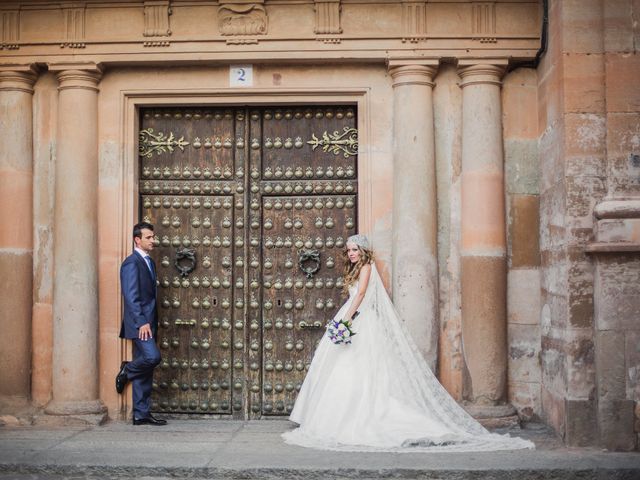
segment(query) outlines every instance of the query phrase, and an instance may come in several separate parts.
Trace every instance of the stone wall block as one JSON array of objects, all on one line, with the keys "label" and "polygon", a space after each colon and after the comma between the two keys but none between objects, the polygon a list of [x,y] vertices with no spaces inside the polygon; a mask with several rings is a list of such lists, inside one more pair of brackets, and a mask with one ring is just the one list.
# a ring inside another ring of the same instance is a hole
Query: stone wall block
[{"label": "stone wall block", "polygon": [[567,445],[571,446],[580,447],[593,445],[594,441],[598,437],[598,432],[596,403],[593,399],[587,400],[575,400],[567,399],[565,402],[566,426],[566,430],[564,438]]},{"label": "stone wall block", "polygon": [[539,239],[540,247],[542,251],[557,249],[562,248],[565,243],[566,235],[566,218],[564,214],[566,201],[566,185],[562,182],[558,182],[555,186],[540,196],[540,218],[541,224],[546,228],[541,228],[539,233],[540,237]]},{"label": "stone wall block", "polygon": [[568,315],[568,320],[570,325],[575,328],[592,327],[593,321],[594,267],[579,246],[574,248],[570,248],[569,255],[570,262],[568,272],[568,280],[569,284],[568,297],[569,306]]},{"label": "stone wall block", "polygon": [[503,125],[503,134],[505,139],[524,139],[538,141],[538,120],[537,116],[538,102],[537,74],[536,70],[528,68],[519,68],[506,75],[503,80],[502,95]]},{"label": "stone wall block", "polygon": [[589,177],[606,178],[607,174],[607,158],[602,155],[595,155],[593,156],[573,156],[566,158],[565,173],[566,177],[584,176]]},{"label": "stone wall block", "polygon": [[598,242],[627,242],[640,243],[640,219],[636,218],[629,218],[625,219],[602,219],[597,222],[597,227],[596,238]]},{"label": "stone wall block", "polygon": [[625,398],[638,402],[636,409],[637,414],[640,414],[640,326],[635,330],[631,331],[627,330],[625,333],[625,362],[626,384],[626,393]]},{"label": "stone wall block", "polygon": [[601,445],[609,450],[620,451],[632,451],[636,449],[637,443],[637,436],[633,430],[635,415],[634,413],[635,401],[622,399],[608,402],[600,402],[598,406],[598,413],[600,440]]},{"label": "stone wall block", "polygon": [[532,325],[539,325],[540,320],[541,298],[540,290],[541,286],[541,273],[539,268],[524,268],[522,269],[512,269],[508,271],[507,286],[507,300],[508,320],[509,324]]},{"label": "stone wall block", "polygon": [[510,249],[510,255],[509,260],[511,268],[530,267],[538,267],[540,264],[540,250],[538,230],[539,228],[539,195],[512,195],[510,200],[509,219],[509,233],[508,237]]},{"label": "stone wall block", "polygon": [[541,361],[542,383],[545,388],[556,395],[563,397],[566,393],[567,372],[566,369],[566,355],[561,340],[543,336],[541,343],[541,352],[540,357]]},{"label": "stone wall block", "polygon": [[625,337],[624,333],[617,331],[598,331],[596,335],[595,347],[596,347],[598,392],[598,400],[604,402],[612,402],[615,400],[626,398],[625,343]]},{"label": "stone wall block", "polygon": [[594,206],[607,194],[606,178],[579,175],[565,178],[567,196],[566,215],[573,217],[580,217],[585,219],[587,223],[579,226],[591,228],[592,224],[591,218]]},{"label": "stone wall block", "polygon": [[564,103],[564,93],[560,77],[558,72],[563,62],[562,56],[559,56],[549,71],[542,73],[539,79],[538,92],[538,131],[544,133],[549,127],[563,123],[562,122]]},{"label": "stone wall block", "polygon": [[513,406],[517,409],[519,417],[525,421],[539,421],[541,417],[541,387],[539,382],[522,382],[510,380],[508,385],[509,399]]},{"label": "stone wall block", "polygon": [[568,398],[578,399],[595,398],[595,393],[596,370],[595,359],[594,343],[591,337],[592,333],[592,329],[582,329],[570,331],[566,333],[565,345],[566,357],[567,381],[566,385]]},{"label": "stone wall block", "polygon": [[538,141],[525,139],[505,139],[505,188],[508,193],[529,194],[538,194],[540,190],[540,167],[538,157]]},{"label": "stone wall block", "polygon": [[564,438],[566,421],[565,412],[565,402],[563,394],[558,393],[550,390],[543,384],[541,392],[542,417],[545,422],[554,428],[554,429],[560,436]]},{"label": "stone wall block", "polygon": [[508,376],[509,382],[539,382],[541,377],[540,360],[540,350],[541,344],[540,329],[538,325],[529,325],[509,324],[508,329]]},{"label": "stone wall block", "polygon": [[603,2],[604,24],[604,49],[608,52],[629,52],[634,50],[633,13],[632,0],[608,0]]},{"label": "stone wall block", "polygon": [[619,198],[623,197],[640,196],[640,156],[636,153],[630,153],[628,156],[620,157],[609,156],[609,167],[610,171],[609,184],[610,196]]},{"label": "stone wall block", "polygon": [[640,195],[640,113],[609,113],[607,117],[607,143],[609,187],[611,196],[623,197]]},{"label": "stone wall block", "polygon": [[604,56],[588,54],[566,54],[564,58],[564,112],[581,113],[602,113],[605,109],[605,77]]},{"label": "stone wall block", "polygon": [[[567,274],[569,266],[566,260],[566,252],[559,250],[547,250],[541,252],[541,262],[544,269],[542,277],[542,288],[547,292],[554,295],[566,297],[568,296]],[[562,313],[562,318],[565,317],[566,312],[555,312]]]},{"label": "stone wall block", "polygon": [[565,140],[565,156],[572,156],[586,157],[594,156],[604,156],[606,153],[606,118],[604,114],[586,113],[566,113],[565,118],[566,137]]},{"label": "stone wall block", "polygon": [[566,0],[561,2],[562,42],[562,47],[564,52],[578,53],[601,53],[603,50],[603,37],[602,33],[603,27],[602,8],[602,4],[601,0]]},{"label": "stone wall block", "polygon": [[638,312],[640,312],[640,256],[615,255],[611,254],[597,258],[597,267],[595,271],[597,298],[595,304],[595,321],[597,330],[638,330]]},{"label": "stone wall block", "polygon": [[640,111],[640,89],[637,88],[637,80],[640,75],[640,56],[635,53],[624,53],[620,54],[612,53],[608,53],[605,60],[606,70],[606,104],[608,112],[636,112]]},{"label": "stone wall block", "polygon": [[544,193],[558,183],[565,173],[564,164],[564,136],[565,138],[564,124],[557,123],[550,126],[544,130],[540,138],[538,147],[539,153],[539,161],[540,177],[539,192]]}]

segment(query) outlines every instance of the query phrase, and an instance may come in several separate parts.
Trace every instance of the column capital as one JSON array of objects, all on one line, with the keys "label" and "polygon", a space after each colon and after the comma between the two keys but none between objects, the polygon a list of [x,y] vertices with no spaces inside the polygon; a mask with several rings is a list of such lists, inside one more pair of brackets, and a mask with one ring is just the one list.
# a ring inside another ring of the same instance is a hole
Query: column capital
[{"label": "column capital", "polygon": [[438,62],[435,60],[388,60],[388,69],[393,81],[392,85],[394,88],[401,85],[425,85],[430,87],[434,87],[433,79],[438,67]]},{"label": "column capital", "polygon": [[0,91],[20,91],[31,94],[34,93],[33,87],[37,79],[38,69],[33,65],[17,65],[13,66],[0,66]]},{"label": "column capital", "polygon": [[486,61],[475,61],[472,63],[468,61],[463,61],[459,62],[459,74],[462,80],[460,84],[461,88],[474,84],[491,84],[501,86],[502,82],[501,80],[506,70],[507,60],[488,60]]},{"label": "column capital", "polygon": [[55,72],[59,83],[58,90],[73,89],[86,89],[98,92],[98,84],[102,76],[103,70],[101,65],[93,63],[79,64],[69,63],[67,64],[55,64],[49,65],[49,71]]}]

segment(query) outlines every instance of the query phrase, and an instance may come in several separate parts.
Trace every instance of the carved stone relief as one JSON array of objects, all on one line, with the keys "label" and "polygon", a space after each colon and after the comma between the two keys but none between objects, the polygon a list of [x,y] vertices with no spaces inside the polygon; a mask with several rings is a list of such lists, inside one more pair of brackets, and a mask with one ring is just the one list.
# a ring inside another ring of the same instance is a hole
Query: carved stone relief
[{"label": "carved stone relief", "polygon": [[143,35],[146,37],[159,36],[170,36],[171,32],[169,22],[169,16],[172,14],[169,0],[156,0],[152,1],[144,1],[144,31]]},{"label": "carved stone relief", "polygon": [[420,1],[403,1],[402,6],[403,36],[402,41],[405,42],[417,43],[426,37],[427,29],[427,25],[426,21],[427,17],[426,10],[426,4],[425,0]]},{"label": "carved stone relief", "polygon": [[268,19],[266,10],[263,4],[264,0],[255,0],[250,2],[239,0],[228,1],[222,0],[218,11],[219,19],[219,26],[220,34],[224,36],[264,35],[267,34],[268,24]]},{"label": "carved stone relief", "polygon": [[65,23],[65,41],[61,43],[60,48],[85,48],[85,15],[86,5],[83,3],[67,3],[62,5]]},{"label": "carved stone relief", "polygon": [[0,46],[0,50],[5,49],[19,49],[19,32],[20,12],[16,9],[4,11],[0,10],[0,37],[1,41]]},{"label": "carved stone relief", "polygon": [[472,8],[472,26],[473,40],[479,41],[482,43],[496,43],[496,15],[495,2],[481,2],[473,5]]},{"label": "carved stone relief", "polygon": [[340,0],[315,0],[315,28],[314,30],[316,34],[333,34],[342,33],[342,29],[340,23],[340,13],[341,11]]}]

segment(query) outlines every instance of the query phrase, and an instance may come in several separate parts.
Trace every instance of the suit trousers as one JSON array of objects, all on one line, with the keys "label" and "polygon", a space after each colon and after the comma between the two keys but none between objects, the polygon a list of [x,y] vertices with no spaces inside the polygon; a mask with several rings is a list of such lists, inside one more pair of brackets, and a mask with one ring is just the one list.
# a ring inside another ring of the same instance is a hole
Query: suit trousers
[{"label": "suit trousers", "polygon": [[153,374],[154,369],[161,362],[161,355],[154,338],[146,340],[133,339],[133,360],[127,364],[126,370],[129,381],[132,383],[133,413],[135,419],[141,419],[149,416],[151,406],[150,397],[152,392]]}]

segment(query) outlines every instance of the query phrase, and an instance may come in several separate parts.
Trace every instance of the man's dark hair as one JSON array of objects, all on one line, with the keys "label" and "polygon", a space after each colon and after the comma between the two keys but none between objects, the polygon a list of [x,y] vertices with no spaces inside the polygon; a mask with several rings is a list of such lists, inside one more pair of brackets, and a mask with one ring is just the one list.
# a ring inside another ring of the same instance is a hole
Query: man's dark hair
[{"label": "man's dark hair", "polygon": [[153,231],[155,227],[151,224],[147,222],[141,222],[133,226],[133,238],[142,238],[142,229],[147,229]]}]

